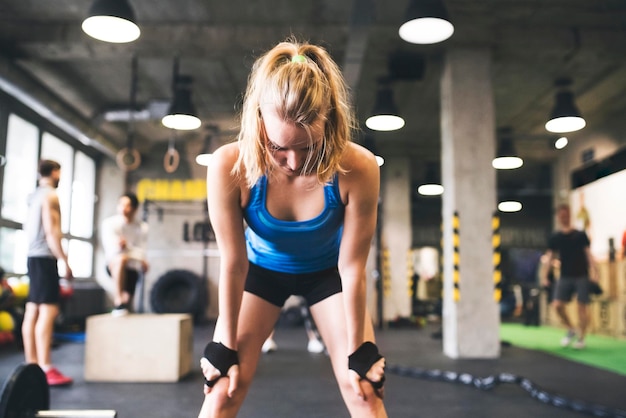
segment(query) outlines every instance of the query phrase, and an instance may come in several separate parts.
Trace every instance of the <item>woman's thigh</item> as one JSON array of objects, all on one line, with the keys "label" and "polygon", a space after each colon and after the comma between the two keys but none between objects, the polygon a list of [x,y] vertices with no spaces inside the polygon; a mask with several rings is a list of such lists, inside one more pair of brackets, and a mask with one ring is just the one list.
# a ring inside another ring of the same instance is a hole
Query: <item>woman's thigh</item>
[{"label": "woman's thigh", "polygon": [[277,321],[280,314],[281,308],[257,296],[244,291],[239,317],[237,341],[238,339],[238,350],[240,365],[240,372],[244,378],[251,379],[255,371],[260,355],[262,345],[273,329]]}]

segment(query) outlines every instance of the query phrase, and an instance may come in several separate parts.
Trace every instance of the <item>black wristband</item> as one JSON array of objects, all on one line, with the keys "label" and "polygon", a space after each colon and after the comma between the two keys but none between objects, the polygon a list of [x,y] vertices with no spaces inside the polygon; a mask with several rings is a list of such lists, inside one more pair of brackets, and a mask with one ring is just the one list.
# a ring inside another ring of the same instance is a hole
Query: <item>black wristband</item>
[{"label": "black wristband", "polygon": [[373,343],[368,341],[362,344],[357,350],[348,357],[349,364],[348,365],[349,369],[354,370],[362,379],[367,379],[366,374],[375,363],[383,357],[379,354],[377,346]]},{"label": "black wristband", "polygon": [[207,344],[204,350],[204,356],[215,368],[219,370],[221,376],[226,376],[230,367],[236,364],[239,364],[237,351],[228,348],[221,343],[211,342]]}]

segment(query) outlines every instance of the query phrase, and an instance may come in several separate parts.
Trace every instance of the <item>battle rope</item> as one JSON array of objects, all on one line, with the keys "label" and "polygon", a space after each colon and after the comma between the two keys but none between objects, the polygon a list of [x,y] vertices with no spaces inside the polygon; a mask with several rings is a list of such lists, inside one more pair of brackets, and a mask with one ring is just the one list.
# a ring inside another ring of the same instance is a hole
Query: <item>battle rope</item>
[{"label": "battle rope", "polygon": [[517,384],[533,397],[543,403],[562,408],[599,417],[612,418],[626,418],[626,411],[607,407],[600,405],[577,400],[570,399],[563,396],[549,393],[526,378],[509,373],[502,373],[481,378],[473,376],[467,373],[458,373],[453,371],[431,370],[413,367],[409,367],[397,365],[390,365],[385,368],[387,372],[402,376],[407,377],[463,384],[483,390],[490,390],[499,384],[506,383]]}]

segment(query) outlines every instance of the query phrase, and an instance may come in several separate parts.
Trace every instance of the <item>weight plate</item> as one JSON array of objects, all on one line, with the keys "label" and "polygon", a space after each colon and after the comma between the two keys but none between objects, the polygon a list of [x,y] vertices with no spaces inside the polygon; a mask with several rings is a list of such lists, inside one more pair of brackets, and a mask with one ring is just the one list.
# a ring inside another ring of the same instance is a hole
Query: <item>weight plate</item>
[{"label": "weight plate", "polygon": [[41,368],[35,364],[19,364],[14,370],[5,382],[2,389],[0,397],[0,417],[7,418],[25,418],[34,417],[38,410],[49,410],[50,402],[49,388],[45,374]]}]

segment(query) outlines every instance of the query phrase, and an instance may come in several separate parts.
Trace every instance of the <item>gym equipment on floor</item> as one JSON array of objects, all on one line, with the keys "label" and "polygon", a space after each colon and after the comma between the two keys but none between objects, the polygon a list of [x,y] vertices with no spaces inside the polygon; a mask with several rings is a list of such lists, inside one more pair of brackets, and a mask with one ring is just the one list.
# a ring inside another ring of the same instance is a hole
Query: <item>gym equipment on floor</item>
[{"label": "gym equipment on floor", "polygon": [[580,400],[568,398],[562,395],[548,392],[528,379],[511,373],[501,373],[484,377],[476,377],[468,373],[461,373],[453,371],[447,371],[436,369],[425,369],[417,367],[409,367],[398,365],[390,365],[385,368],[388,373],[406,377],[464,384],[485,391],[490,390],[501,384],[517,384],[533,398],[543,403],[557,407],[597,417],[610,418],[626,418],[626,411],[607,407],[602,405],[587,402]]},{"label": "gym equipment on floor", "polygon": [[42,417],[55,418],[77,417],[82,418],[117,418],[117,412],[113,410],[50,410],[50,392],[44,371],[37,365],[24,363],[17,366],[9,376],[5,382],[0,393],[0,417],[7,418],[38,418]]}]

